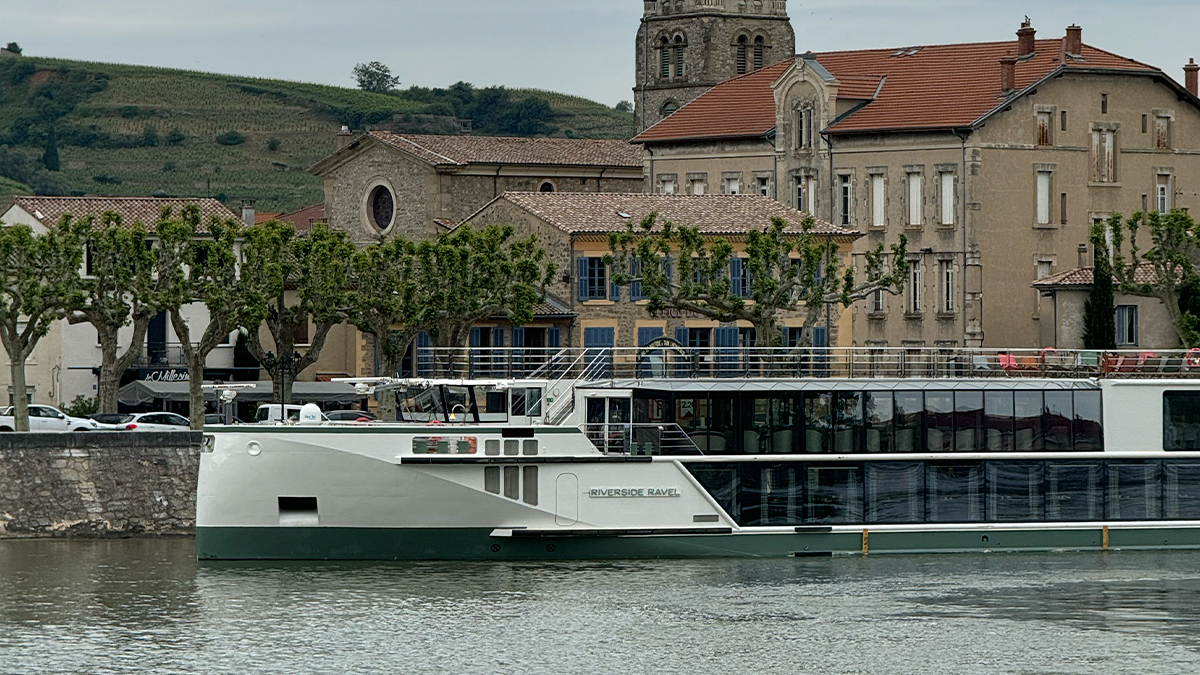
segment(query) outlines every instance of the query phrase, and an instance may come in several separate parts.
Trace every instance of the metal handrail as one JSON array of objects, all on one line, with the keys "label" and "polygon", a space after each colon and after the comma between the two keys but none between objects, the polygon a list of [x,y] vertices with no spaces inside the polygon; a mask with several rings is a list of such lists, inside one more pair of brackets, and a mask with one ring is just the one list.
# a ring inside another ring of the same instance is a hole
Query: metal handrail
[{"label": "metal handrail", "polygon": [[604,454],[653,455],[700,455],[704,454],[691,437],[676,423],[590,423],[583,426],[585,433],[595,446]]}]

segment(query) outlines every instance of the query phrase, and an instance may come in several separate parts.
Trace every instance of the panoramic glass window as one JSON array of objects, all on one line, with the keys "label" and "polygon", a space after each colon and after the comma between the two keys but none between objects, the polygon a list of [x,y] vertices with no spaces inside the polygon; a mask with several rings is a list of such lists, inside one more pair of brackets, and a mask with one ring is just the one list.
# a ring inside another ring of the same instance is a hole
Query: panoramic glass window
[{"label": "panoramic glass window", "polygon": [[385,230],[391,225],[395,210],[394,200],[391,192],[386,186],[380,185],[373,189],[370,196],[369,205],[370,216],[372,224],[380,230]]},{"label": "panoramic glass window", "polygon": [[1200,450],[1200,392],[1189,392],[1169,391],[1163,393],[1163,446],[1164,450]]}]

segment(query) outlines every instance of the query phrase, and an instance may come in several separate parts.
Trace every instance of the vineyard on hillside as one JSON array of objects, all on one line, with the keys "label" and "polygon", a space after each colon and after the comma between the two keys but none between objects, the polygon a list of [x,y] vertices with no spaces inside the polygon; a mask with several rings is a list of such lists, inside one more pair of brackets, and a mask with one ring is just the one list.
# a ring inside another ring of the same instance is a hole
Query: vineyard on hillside
[{"label": "vineyard on hillside", "polygon": [[[518,133],[521,129],[578,138],[629,138],[633,131],[633,115],[581,98],[534,90],[476,89],[462,83],[446,89],[411,89],[382,94],[332,86],[148,67],[25,57],[0,60],[0,201],[22,192],[61,194],[207,196],[220,198],[235,207],[244,199],[254,199],[260,211],[287,211],[323,200],[321,181],[306,170],[333,150],[334,134],[343,123],[358,129],[382,129],[418,133]],[[524,121],[523,115],[541,115],[534,122]],[[479,118],[473,122],[461,119],[465,114]]]}]

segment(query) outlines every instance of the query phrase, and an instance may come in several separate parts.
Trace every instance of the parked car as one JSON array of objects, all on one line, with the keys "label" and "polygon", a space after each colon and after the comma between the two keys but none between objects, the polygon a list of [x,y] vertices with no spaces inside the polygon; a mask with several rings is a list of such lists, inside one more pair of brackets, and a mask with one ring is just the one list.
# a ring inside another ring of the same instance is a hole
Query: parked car
[{"label": "parked car", "polygon": [[[29,425],[31,431],[44,432],[71,432],[101,430],[109,427],[87,418],[72,417],[51,406],[39,405],[29,405]],[[13,414],[13,406],[0,409],[0,432],[10,432],[15,430],[16,426]]]},{"label": "parked car", "polygon": [[92,420],[100,424],[102,428],[115,430],[138,431],[174,431],[187,430],[190,426],[190,419],[177,414],[166,412],[152,412],[150,413],[118,413],[98,414],[90,416]]},{"label": "parked car", "polygon": [[377,418],[375,414],[366,411],[358,410],[338,410],[336,411],[330,411],[325,413],[327,420],[337,422],[348,422],[375,421]]},{"label": "parked car", "polygon": [[[280,404],[263,404],[257,409],[255,417],[255,423],[265,424],[268,423],[280,423],[285,421],[282,415],[283,409]],[[296,422],[299,421],[302,407],[301,405],[288,404],[286,407],[286,421]],[[328,417],[322,412],[322,420],[328,421]]]}]

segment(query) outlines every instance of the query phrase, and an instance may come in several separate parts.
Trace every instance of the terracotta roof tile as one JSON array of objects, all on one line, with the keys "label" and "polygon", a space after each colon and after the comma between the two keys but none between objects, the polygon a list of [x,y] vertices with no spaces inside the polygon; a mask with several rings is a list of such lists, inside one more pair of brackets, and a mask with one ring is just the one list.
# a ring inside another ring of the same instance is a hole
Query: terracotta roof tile
[{"label": "terracotta roof tile", "polygon": [[48,226],[57,224],[64,215],[71,215],[77,218],[98,217],[107,212],[120,213],[123,225],[130,226],[139,222],[152,231],[156,225],[164,208],[169,207],[176,216],[188,205],[197,205],[201,209],[202,229],[211,218],[240,220],[238,215],[216,199],[202,198],[105,197],[18,197],[13,200],[14,204],[33,216],[40,222]]},{"label": "terracotta roof tile", "polygon": [[[805,214],[770,198],[756,195],[655,195],[635,193],[562,193],[506,192],[497,199],[505,200],[525,210],[551,225],[569,233],[582,234],[624,231],[629,221],[637,222],[652,212],[658,212],[660,219],[698,228],[701,233],[734,235],[747,233],[751,228],[764,228],[775,215],[788,222],[790,232],[798,232]],[[817,233],[856,239],[860,233],[818,220],[813,229]]]},{"label": "terracotta roof tile", "polygon": [[[1051,275],[1038,280],[1032,284],[1036,288],[1090,287],[1094,281],[1094,269],[1090,267],[1080,267]],[[1134,279],[1136,283],[1153,283],[1158,278],[1152,263],[1144,262],[1139,265],[1135,272]]]},{"label": "terracotta roof tile", "polygon": [[[1017,43],[1013,41],[805,54],[796,59],[813,59],[839,81],[839,98],[871,101],[867,105],[830,127],[833,132],[956,127],[969,126],[1005,102],[1000,87],[1000,57],[1017,53]],[[793,62],[787,61],[725,82],[712,89],[635,138],[633,142],[764,136],[774,128],[776,111],[772,84]],[[1079,58],[1067,57],[1064,65],[1062,39],[1037,40],[1035,55],[1016,64],[1016,85],[1018,92],[1060,68],[1119,70],[1148,73],[1162,72],[1151,66],[1084,44]]]},{"label": "terracotta roof tile", "polygon": [[464,165],[472,163],[617,167],[638,168],[642,167],[641,148],[622,140],[465,136],[400,134],[386,131],[373,131],[369,134],[376,140],[414,155],[434,165]]}]

